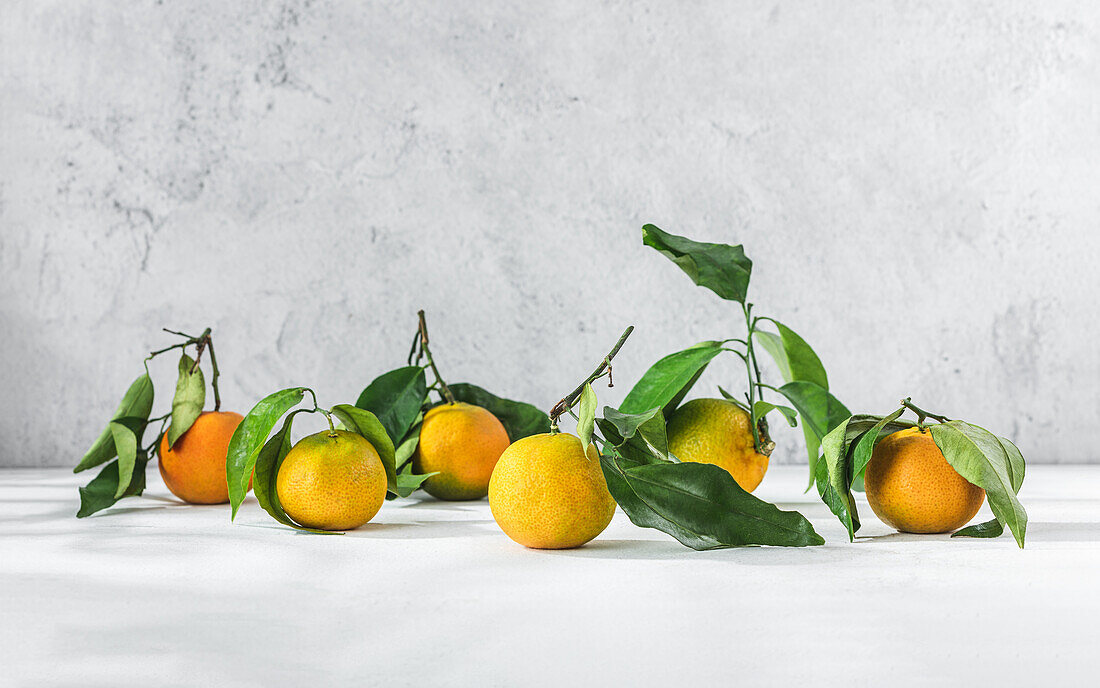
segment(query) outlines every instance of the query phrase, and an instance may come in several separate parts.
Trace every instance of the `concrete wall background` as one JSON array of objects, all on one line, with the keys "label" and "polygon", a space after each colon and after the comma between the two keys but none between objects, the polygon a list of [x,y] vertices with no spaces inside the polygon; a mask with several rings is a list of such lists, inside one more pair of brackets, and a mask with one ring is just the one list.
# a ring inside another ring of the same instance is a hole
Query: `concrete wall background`
[{"label": "concrete wall background", "polygon": [[[326,405],[351,400],[374,375],[403,363],[418,308],[427,308],[437,358],[451,381],[465,380],[547,407],[577,384],[630,322],[638,328],[616,362],[617,387],[598,393],[613,404],[657,357],[704,339],[739,335],[738,310],[693,285],[672,264],[640,244],[640,225],[648,221],[698,239],[743,243],[755,264],[751,300],[804,335],[826,362],[834,391],[855,411],[887,412],[900,396],[1009,435],[1032,462],[1100,462],[1097,324],[1100,188],[1100,8],[1089,2],[734,3],[48,2],[7,1],[0,11],[0,435],[0,465],[73,465],[108,417],[147,351],[173,341],[158,328],[215,329],[226,405],[244,412],[262,395],[289,384],[311,384]],[[703,383],[743,388],[739,361],[716,364]],[[780,432],[776,461],[803,461],[800,432]],[[174,360],[155,365],[159,409],[171,398]]]}]

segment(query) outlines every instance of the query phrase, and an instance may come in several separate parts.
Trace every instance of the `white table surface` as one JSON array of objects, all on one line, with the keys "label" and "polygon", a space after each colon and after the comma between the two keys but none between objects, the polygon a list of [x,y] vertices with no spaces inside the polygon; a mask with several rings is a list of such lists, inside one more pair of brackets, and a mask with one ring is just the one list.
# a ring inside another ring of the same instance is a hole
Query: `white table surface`
[{"label": "white table surface", "polygon": [[859,495],[864,527],[854,545],[814,493],[802,494],[805,467],[775,466],[756,494],[804,513],[828,542],[824,547],[690,551],[659,531],[637,528],[620,512],[602,536],[582,549],[553,552],[525,550],[499,532],[485,503],[442,503],[429,498],[389,501],[371,524],[341,537],[294,533],[271,520],[250,496],[234,524],[226,506],[188,507],[171,497],[152,468],[147,493],[91,518],[76,520],[77,484],[91,477],[60,470],[0,470],[0,685],[164,686],[409,685],[817,685],[1078,685],[1100,673],[1100,467],[1031,466],[1021,496],[1030,518],[1026,551],[1018,550],[1010,536],[986,540],[896,534],[876,520]]}]

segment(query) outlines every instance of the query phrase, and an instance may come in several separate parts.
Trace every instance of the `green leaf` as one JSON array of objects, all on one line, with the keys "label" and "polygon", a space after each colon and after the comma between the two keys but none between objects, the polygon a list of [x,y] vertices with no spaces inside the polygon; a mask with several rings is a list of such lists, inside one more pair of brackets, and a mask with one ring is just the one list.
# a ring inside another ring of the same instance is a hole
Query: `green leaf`
[{"label": "green leaf", "polygon": [[291,408],[301,401],[307,388],[295,387],[278,391],[266,397],[256,404],[237,427],[229,443],[226,462],[229,493],[231,504],[231,518],[234,518],[247,493],[248,488],[259,453],[276,422]]},{"label": "green leaf", "polygon": [[498,397],[475,385],[467,383],[457,383],[448,386],[456,400],[479,406],[489,411],[500,420],[508,434],[510,441],[514,442],[527,436],[549,432],[550,426],[547,413],[530,404]]},{"label": "green leaf", "polygon": [[906,409],[902,407],[879,420],[869,429],[860,436],[854,447],[851,464],[852,476],[849,480],[854,480],[854,476],[863,474],[864,470],[871,459],[873,451],[879,440],[880,436],[884,438],[901,428],[890,429],[883,433],[884,429],[894,424]]},{"label": "green leaf", "polygon": [[422,483],[432,476],[438,474],[438,472],[433,472],[425,474],[413,474],[411,465],[406,465],[404,469],[397,475],[397,484],[396,495],[403,498],[407,497],[421,487]]},{"label": "green leaf", "polygon": [[813,382],[824,389],[829,389],[826,371],[818,356],[802,337],[782,323],[768,318],[779,330],[778,346],[776,346],[777,338],[769,333],[756,331],[757,339],[776,362],[786,382],[801,381]]},{"label": "green leaf", "polygon": [[823,461],[819,461],[816,466],[814,478],[818,492],[822,500],[838,518],[845,527],[849,529],[850,540],[861,526],[856,509],[848,509],[852,504],[850,491],[847,497],[842,497],[829,482],[829,476],[827,464]]},{"label": "green leaf", "polygon": [[195,361],[188,354],[182,353],[178,367],[179,375],[172,403],[171,419],[168,431],[168,442],[169,448],[187,431],[202,412],[205,402],[205,380],[201,368],[195,366]]},{"label": "green leaf", "polygon": [[997,538],[1004,533],[1003,525],[995,518],[991,520],[963,528],[952,534],[951,537]]},{"label": "green leaf", "polygon": [[292,527],[299,527],[285,512],[279,500],[276,487],[279,468],[291,448],[291,431],[294,415],[309,409],[300,409],[287,414],[282,426],[261,448],[256,461],[253,482],[253,491],[260,505],[265,511],[279,522]]},{"label": "green leaf", "polygon": [[[148,373],[144,373],[131,384],[111,418],[113,420],[126,417],[138,417],[148,419],[153,403],[153,386]],[[109,423],[74,469],[75,473],[100,465],[118,455]]]},{"label": "green leaf", "polygon": [[744,398],[740,399],[737,398],[722,387],[719,384],[717,387],[721,395],[728,401],[733,403],[747,413],[751,413],[747,406]]},{"label": "green leaf", "polygon": [[847,430],[854,417],[849,417],[841,422],[821,440],[824,462],[824,475],[822,480],[820,467],[814,466],[814,475],[818,485],[818,490],[825,502],[845,527],[849,535],[850,541],[854,541],[854,534],[859,526],[858,515],[851,491],[851,457],[848,451],[851,440]]},{"label": "green leaf", "polygon": [[745,303],[753,263],[746,257],[742,246],[699,242],[666,232],[651,224],[645,224],[642,229],[643,244],[652,247],[667,257],[683,270],[695,284],[710,289],[723,299]]},{"label": "green leaf", "polygon": [[659,463],[625,468],[610,457],[602,457],[601,464],[609,489],[618,504],[636,525],[658,529],[671,535],[683,544],[697,550],[753,545],[801,546],[825,544],[809,522],[800,513],[784,511],[745,492],[727,472],[715,465],[696,463]]},{"label": "green leaf", "polygon": [[847,408],[827,390],[813,382],[805,381],[794,381],[784,385],[778,389],[792,404],[802,417],[804,426],[809,428],[818,438],[823,438],[843,421],[851,416]]},{"label": "green leaf", "polygon": [[777,366],[784,382],[789,382],[794,381],[787,356],[780,336],[763,330],[755,330],[754,337],[759,344],[767,351]]},{"label": "green leaf", "polygon": [[613,446],[615,451],[628,466],[667,462],[672,459],[663,459],[651,450],[641,438],[635,436],[629,439],[623,439],[619,434],[614,424],[603,418],[597,418],[596,423],[607,442]]},{"label": "green leaf", "polygon": [[1008,459],[1008,466],[1011,481],[1014,492],[1018,493],[1021,488],[1025,473],[1025,463],[1021,453],[1017,447],[1010,441],[1002,437],[995,436],[1005,452]]},{"label": "green leaf", "polygon": [[643,413],[653,408],[660,408],[667,416],[679,403],[699,378],[707,366],[722,350],[722,342],[714,341],[707,341],[664,357],[651,366],[628,393],[620,406],[620,410],[625,413]]},{"label": "green leaf", "polygon": [[419,425],[414,425],[410,430],[409,435],[395,449],[395,469],[399,472],[411,459],[418,445],[419,439]]},{"label": "green leaf", "polygon": [[[121,498],[116,495],[119,482],[118,462],[114,461],[103,468],[97,476],[84,487],[79,488],[79,492],[81,505],[77,513],[77,518],[84,518],[113,505]],[[121,497],[135,496],[140,495],[146,487],[145,470],[149,457],[142,452],[136,458],[133,474],[128,487]]]},{"label": "green leaf", "polygon": [[586,383],[583,388],[579,401],[577,430],[577,434],[581,441],[582,445],[586,450],[592,441],[595,424],[595,416],[597,405],[597,397],[590,383]]},{"label": "green leaf", "polygon": [[111,421],[109,427],[112,433],[112,438],[118,454],[118,482],[115,495],[116,499],[122,497],[129,488],[135,468],[141,440],[148,418],[128,417]]},{"label": "green leaf", "polygon": [[990,507],[997,519],[1011,530],[1019,547],[1024,547],[1027,516],[1016,495],[1013,462],[1000,439],[984,428],[961,421],[950,421],[930,426],[931,436],[948,462],[967,481],[985,490]]},{"label": "green leaf", "polygon": [[339,404],[331,409],[332,413],[342,421],[349,431],[354,432],[362,436],[372,444],[378,453],[385,469],[387,477],[387,487],[392,493],[397,491],[395,456],[395,449],[392,441],[378,418],[372,413],[351,405]]},{"label": "green leaf", "polygon": [[418,366],[409,366],[387,372],[376,378],[362,391],[355,405],[359,408],[373,413],[381,423],[394,444],[399,444],[414,423],[427,399],[427,384],[424,370]]},{"label": "green leaf", "polygon": [[614,445],[617,447],[634,438],[641,440],[648,451],[656,457],[669,462],[668,446],[665,421],[660,408],[654,408],[644,413],[636,414],[627,414],[605,405],[602,416],[615,427],[616,433],[621,440]]},{"label": "green leaf", "polygon": [[755,413],[755,417],[760,418],[764,417],[773,410],[777,410],[784,416],[790,427],[797,427],[797,412],[793,409],[786,406],[773,404],[762,400],[757,400],[754,405]]}]

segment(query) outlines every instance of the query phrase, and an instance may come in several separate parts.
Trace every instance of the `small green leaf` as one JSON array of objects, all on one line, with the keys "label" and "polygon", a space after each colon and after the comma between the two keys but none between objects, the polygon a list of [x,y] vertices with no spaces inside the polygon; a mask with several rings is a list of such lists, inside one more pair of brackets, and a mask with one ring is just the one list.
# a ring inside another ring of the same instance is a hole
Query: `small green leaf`
[{"label": "small green leaf", "polygon": [[406,465],[404,469],[397,476],[397,484],[396,495],[403,498],[409,496],[414,492],[421,487],[422,483],[434,475],[438,475],[438,471],[425,474],[413,474],[411,465]]},{"label": "small green leaf", "polygon": [[[111,418],[113,420],[126,417],[138,417],[147,419],[152,408],[154,394],[153,385],[148,373],[144,373],[131,384]],[[117,455],[110,426],[107,425],[79,463],[74,469],[74,474],[104,463]]]},{"label": "small green leaf", "polygon": [[963,528],[952,534],[951,537],[996,538],[1003,534],[1003,525],[995,518],[991,520]]},{"label": "small green leaf", "polygon": [[379,420],[374,414],[357,407],[345,404],[338,404],[331,409],[332,413],[340,419],[350,432],[354,432],[362,436],[372,444],[378,453],[385,469],[387,477],[387,489],[393,492],[397,491],[395,459],[395,449],[392,441]]},{"label": "small green leaf", "polygon": [[723,299],[745,303],[753,263],[746,257],[742,246],[699,242],[665,232],[651,223],[642,227],[643,244],[655,249],[667,257],[683,270],[695,284],[710,289]]},{"label": "small green leaf", "polygon": [[527,436],[549,432],[550,426],[547,413],[530,404],[498,397],[475,385],[467,383],[457,383],[448,386],[456,400],[482,407],[491,412],[504,426],[512,443]]},{"label": "small green leaf", "polygon": [[740,408],[747,413],[751,413],[747,406],[744,398],[740,399],[737,398],[722,387],[719,384],[717,387],[722,397],[738,406]]},{"label": "small green leaf", "polygon": [[424,370],[418,366],[409,366],[387,372],[376,378],[362,391],[355,406],[375,414],[394,444],[399,444],[415,421],[427,399],[427,384]]},{"label": "small green leaf", "polygon": [[853,480],[855,475],[861,475],[872,458],[873,451],[881,436],[883,438],[898,430],[887,430],[884,434],[883,430],[895,422],[905,410],[904,406],[878,421],[869,429],[861,435],[855,444],[851,466]]},{"label": "small green leaf", "polygon": [[168,444],[170,449],[179,438],[187,431],[202,412],[205,402],[205,380],[201,368],[195,366],[195,361],[188,354],[182,353],[178,367],[179,375],[172,403],[171,419],[168,431]]},{"label": "small green leaf", "polygon": [[665,461],[669,461],[668,447],[665,421],[660,408],[654,408],[644,413],[636,414],[627,414],[605,405],[602,416],[615,427],[616,433],[621,440],[614,445],[618,447],[635,437],[642,441],[646,449],[656,457]]},{"label": "small green leaf", "polygon": [[582,445],[586,450],[592,442],[597,404],[597,397],[590,383],[584,385],[580,398],[578,412],[577,434],[581,441]]},{"label": "small green leaf", "polygon": [[769,354],[777,366],[784,382],[790,382],[795,379],[792,375],[788,358],[785,351],[781,337],[775,334],[761,330],[754,331],[754,338]]},{"label": "small green leaf", "polygon": [[722,341],[707,341],[695,345],[682,351],[667,355],[651,366],[625,397],[620,407],[621,412],[633,414],[643,413],[653,408],[661,408],[666,416],[673,411],[699,378],[708,365],[722,350]]},{"label": "small green leaf", "polygon": [[597,418],[596,423],[606,441],[613,446],[615,451],[628,467],[635,465],[644,465],[654,463],[664,463],[672,460],[671,455],[667,458],[662,458],[650,449],[644,441],[636,435],[628,439],[622,438],[614,424],[603,418]]},{"label": "small green leaf", "polygon": [[1020,547],[1024,546],[1027,516],[1016,495],[1013,462],[1000,439],[981,427],[961,421],[954,420],[930,426],[932,438],[949,463],[967,481],[985,490],[990,507],[998,521],[1008,526]]},{"label": "small green leaf", "polygon": [[132,417],[115,419],[109,423],[112,434],[112,438],[118,453],[118,482],[115,495],[116,499],[121,498],[129,488],[135,468],[141,440],[148,418]]},{"label": "small green leaf", "polygon": [[800,513],[784,511],[745,492],[727,472],[715,465],[696,463],[659,463],[626,468],[612,457],[601,457],[601,464],[610,492],[635,525],[658,529],[671,535],[686,546],[698,550],[753,545],[801,546],[825,544],[809,522]]},{"label": "small green leaf", "polygon": [[797,412],[792,408],[786,406],[773,404],[765,401],[760,400],[755,402],[754,407],[755,411],[754,415],[758,418],[762,418],[772,411],[777,410],[783,415],[790,427],[797,427]]},{"label": "small green leaf", "polygon": [[[77,518],[84,518],[113,505],[121,498],[116,496],[119,482],[118,461],[113,461],[102,469],[99,474],[84,487],[79,488],[79,492],[81,505],[77,513]],[[141,495],[146,486],[145,471],[148,460],[148,456],[142,451],[136,458],[132,478],[129,482],[129,486],[124,492],[122,497]]]},{"label": "small green leaf", "polygon": [[418,445],[419,439],[419,425],[414,425],[410,430],[410,432],[403,442],[395,448],[395,469],[399,472],[411,459]]},{"label": "small green leaf", "polygon": [[246,495],[258,455],[275,424],[287,411],[301,401],[307,388],[295,387],[278,391],[266,397],[256,404],[237,427],[229,443],[226,462],[228,487],[231,504],[231,518],[235,518],[237,512]]}]

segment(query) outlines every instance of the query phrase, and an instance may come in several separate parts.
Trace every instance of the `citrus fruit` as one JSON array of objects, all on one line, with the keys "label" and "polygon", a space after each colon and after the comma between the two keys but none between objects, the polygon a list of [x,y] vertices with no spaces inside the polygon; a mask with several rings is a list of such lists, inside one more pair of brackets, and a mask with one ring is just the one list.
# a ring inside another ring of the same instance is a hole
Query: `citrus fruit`
[{"label": "citrus fruit", "polygon": [[230,439],[243,418],[240,414],[232,412],[204,412],[199,415],[189,429],[169,448],[167,431],[161,439],[158,464],[163,480],[170,491],[184,501],[197,504],[212,504],[227,503],[229,499],[226,471],[226,456]]},{"label": "citrus fruit", "polygon": [[303,438],[286,455],[276,478],[276,493],[285,512],[300,525],[321,530],[347,530],[356,528],[368,522],[376,515],[385,499],[387,484],[386,472],[378,453],[368,440],[357,434],[341,430],[331,431],[327,430]]},{"label": "citrus fruit", "polygon": [[578,547],[598,536],[611,521],[616,505],[608,490],[595,446],[589,445],[587,453],[576,435],[563,433],[533,435],[519,440],[506,449],[498,461],[489,484],[489,504],[496,522],[511,539],[530,548],[555,549]]},{"label": "citrus fruit", "polygon": [[756,452],[749,414],[729,400],[707,398],[689,401],[676,409],[667,422],[668,449],[681,461],[713,464],[725,469],[744,490],[751,493],[761,482],[768,468],[769,457]]},{"label": "citrus fruit", "polygon": [[439,472],[424,482],[423,487],[430,494],[442,500],[462,500],[479,499],[486,496],[491,475],[498,459],[511,442],[503,425],[492,413],[481,407],[461,402],[436,406],[426,412],[421,427],[418,446],[413,456],[414,471],[421,474]]},{"label": "citrus fruit", "polygon": [[935,443],[929,431],[909,428],[891,434],[880,441],[874,450],[865,472],[865,494],[872,509],[879,519],[900,531],[914,533],[941,533],[953,531],[963,526],[973,518],[984,501],[984,490],[966,481],[947,461]]}]

